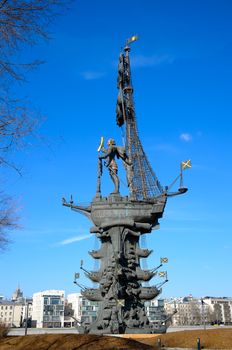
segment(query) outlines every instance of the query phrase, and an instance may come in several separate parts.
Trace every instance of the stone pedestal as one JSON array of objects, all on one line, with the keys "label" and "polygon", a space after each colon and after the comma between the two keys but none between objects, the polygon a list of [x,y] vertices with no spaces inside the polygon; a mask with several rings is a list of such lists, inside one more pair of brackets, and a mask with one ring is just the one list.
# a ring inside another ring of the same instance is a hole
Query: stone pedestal
[{"label": "stone pedestal", "polygon": [[164,197],[151,201],[144,202],[134,201],[127,197],[123,197],[117,194],[113,194],[107,197],[96,196],[89,207],[90,217],[94,225],[90,230],[91,233],[97,235],[101,242],[101,248],[97,251],[90,251],[89,254],[95,259],[100,259],[101,263],[99,271],[90,272],[85,274],[93,281],[99,283],[99,288],[90,288],[83,291],[82,293],[87,299],[100,302],[100,306],[97,321],[84,330],[90,333],[106,334],[109,333],[113,334],[124,333],[156,333],[163,332],[163,328],[158,329],[151,326],[145,312],[144,302],[153,299],[158,296],[161,291],[154,286],[148,287],[143,287],[142,282],[150,280],[155,274],[150,271],[141,269],[140,264],[140,259],[145,258],[149,255],[151,251],[141,248],[139,243],[141,235],[151,233],[152,229],[158,225],[158,219],[162,217],[167,198]]}]

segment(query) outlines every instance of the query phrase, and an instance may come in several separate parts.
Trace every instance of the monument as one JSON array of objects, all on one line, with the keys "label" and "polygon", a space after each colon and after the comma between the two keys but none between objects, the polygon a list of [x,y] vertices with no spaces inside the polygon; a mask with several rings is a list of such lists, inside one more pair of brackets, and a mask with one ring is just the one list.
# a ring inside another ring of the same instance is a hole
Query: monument
[{"label": "monument", "polygon": [[[100,334],[137,333],[162,333],[166,331],[166,324],[150,324],[145,311],[145,302],[156,298],[162,291],[161,286],[168,281],[166,272],[160,272],[160,276],[165,277],[164,281],[148,287],[147,282],[158,274],[158,270],[168,259],[163,257],[159,266],[150,270],[141,268],[141,259],[146,259],[153,251],[140,247],[140,237],[147,234],[151,234],[153,229],[158,228],[159,220],[163,214],[168,197],[184,193],[188,190],[182,184],[182,170],[191,166],[189,161],[181,162],[181,171],[178,176],[181,180],[181,185],[178,191],[170,193],[170,187],[162,187],[145,154],[138,133],[133,97],[133,90],[131,78],[130,57],[130,44],[138,38],[132,36],[127,42],[119,57],[117,86],[118,94],[116,109],[116,124],[125,129],[125,136],[122,147],[117,145],[113,139],[109,137],[106,150],[104,146],[104,141],[102,137],[99,149],[96,193],[91,203],[86,207],[74,204],[72,197],[69,203],[63,198],[63,205],[69,207],[73,210],[86,215],[93,224],[90,233],[96,235],[101,243],[100,249],[89,251],[92,258],[100,260],[100,269],[96,271],[88,271],[81,267],[90,280],[98,283],[99,288],[83,288],[81,292],[83,296],[92,301],[98,301],[100,305],[97,320],[89,326],[81,326],[80,330],[90,333]],[[106,198],[101,195],[101,183],[102,171],[106,166],[113,183],[113,190]],[[123,197],[120,193],[120,180],[118,174],[118,161],[122,162],[125,169],[128,189],[128,195]]]}]

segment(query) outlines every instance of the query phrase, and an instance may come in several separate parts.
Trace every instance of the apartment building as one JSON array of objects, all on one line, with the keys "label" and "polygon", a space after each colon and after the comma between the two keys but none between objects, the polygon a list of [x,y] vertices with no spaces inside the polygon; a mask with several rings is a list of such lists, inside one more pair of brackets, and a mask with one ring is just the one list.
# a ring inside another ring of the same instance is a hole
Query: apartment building
[{"label": "apartment building", "polygon": [[231,325],[232,323],[232,298],[224,297],[210,297],[208,296],[203,298],[203,301],[205,305],[207,305],[210,311],[210,319],[211,323],[220,324]]},{"label": "apartment building", "polygon": [[167,313],[170,313],[176,309],[177,313],[172,317],[172,324],[177,326],[186,325],[213,324],[223,324],[228,325],[232,324],[232,298],[224,297],[212,297],[194,298],[191,296],[181,298],[174,298],[165,300],[165,309]]},{"label": "apartment building", "polygon": [[[83,297],[81,293],[70,293],[65,301],[65,292],[62,290],[49,290],[36,293],[33,294],[33,299],[24,298],[21,290],[18,287],[13,294],[11,300],[4,299],[3,295],[0,298],[0,322],[8,325],[11,327],[23,327],[28,319],[28,326],[32,325],[39,328],[64,327],[73,327],[81,323],[85,323],[90,324],[96,320],[99,307],[99,303],[90,301]],[[189,325],[212,324],[219,324],[232,325],[232,298],[226,297],[213,297],[195,298],[190,295],[186,297],[155,300],[150,301],[145,304],[147,316],[151,322],[156,323],[165,322],[169,315],[173,314],[175,310],[177,311],[172,317],[171,322],[174,326]]]},{"label": "apartment building", "polygon": [[166,323],[165,322],[168,316],[165,310],[164,303],[164,299],[155,299],[145,303],[146,313],[150,322],[158,324]]},{"label": "apartment building", "polygon": [[57,328],[64,327],[64,314],[65,292],[62,290],[47,290],[42,292],[34,293],[33,296],[32,319],[36,324],[36,328]]},{"label": "apartment building", "polygon": [[72,293],[67,295],[67,299],[68,307],[72,309],[73,312],[72,317],[76,322],[81,322],[82,310],[82,297],[81,293]]},{"label": "apartment building", "polygon": [[[85,323],[89,324],[95,321],[96,320],[99,307],[99,303],[98,302],[90,301],[83,297],[81,293],[72,293],[67,296],[67,302],[66,304],[69,309],[71,308],[73,312],[71,319],[75,321],[74,323],[76,324]],[[70,322],[71,325],[71,320],[68,320],[68,318],[66,318],[65,322]]]},{"label": "apartment building", "polygon": [[20,326],[22,323],[23,306],[19,303],[15,303],[10,300],[1,300],[0,303],[0,323],[3,323],[11,327],[20,327]]},{"label": "apartment building", "polygon": [[31,319],[32,309],[32,299],[25,298],[23,297],[23,293],[18,286],[14,292],[11,299],[12,300],[4,299],[4,297],[0,297],[0,323],[3,323],[11,327],[21,327],[24,323],[26,319],[26,318],[30,320]]},{"label": "apartment building", "polygon": [[165,309],[168,314],[173,313],[175,309],[177,312],[173,315],[171,323],[176,326],[189,325],[199,325],[208,322],[208,306],[202,303],[202,299],[194,298],[191,295],[186,297],[180,298],[174,298],[165,300]]}]

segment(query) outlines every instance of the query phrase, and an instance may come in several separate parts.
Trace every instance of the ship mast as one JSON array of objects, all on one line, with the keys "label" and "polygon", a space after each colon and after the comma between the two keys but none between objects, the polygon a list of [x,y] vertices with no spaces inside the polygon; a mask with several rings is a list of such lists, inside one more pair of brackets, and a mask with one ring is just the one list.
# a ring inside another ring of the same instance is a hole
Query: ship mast
[{"label": "ship mast", "polygon": [[135,200],[149,200],[161,195],[164,191],[156,175],[151,166],[143,149],[141,142],[139,138],[133,96],[133,91],[131,75],[130,60],[129,54],[130,50],[129,44],[137,39],[137,37],[133,37],[128,40],[124,48],[119,57],[118,72],[118,87],[119,91],[116,110],[117,116],[116,121],[118,126],[122,127],[125,123],[126,129],[126,140],[125,145],[127,154],[131,165],[126,167],[128,187],[129,187],[131,197]]}]

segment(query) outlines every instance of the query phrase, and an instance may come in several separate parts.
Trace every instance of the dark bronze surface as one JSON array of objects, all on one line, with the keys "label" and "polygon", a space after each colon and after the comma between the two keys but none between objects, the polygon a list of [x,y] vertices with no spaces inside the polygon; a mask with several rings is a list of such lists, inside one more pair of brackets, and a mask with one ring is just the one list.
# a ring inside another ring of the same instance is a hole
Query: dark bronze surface
[{"label": "dark bronze surface", "polygon": [[[80,331],[99,334],[110,333],[114,334],[121,333],[161,333],[166,331],[166,326],[160,323],[154,324],[150,323],[146,314],[144,303],[157,297],[161,292],[161,285],[168,281],[151,286],[143,285],[157,275],[157,269],[163,264],[152,270],[142,270],[141,265],[141,259],[147,258],[153,250],[140,248],[140,236],[149,233],[159,225],[158,219],[162,217],[166,203],[167,197],[166,193],[160,184],[148,161],[138,136],[133,99],[133,89],[131,85],[131,78],[129,54],[129,49],[127,45],[119,57],[118,82],[119,93],[117,103],[117,124],[121,126],[126,125],[126,134],[125,147],[117,146],[112,138],[108,142],[108,148],[104,149],[101,144],[98,164],[97,187],[96,195],[88,207],[73,204],[72,199],[69,203],[63,200],[63,205],[68,207],[87,216],[93,224],[89,232],[96,235],[102,244],[99,250],[93,250],[89,252],[92,257],[101,261],[99,271],[89,271],[82,269],[90,280],[99,284],[99,288],[83,288],[82,292],[83,296],[92,301],[99,301],[100,305],[97,320],[90,325],[83,325]],[[101,178],[104,164],[108,168],[110,176],[114,184],[114,191],[105,198],[101,193]],[[119,157],[123,163],[127,176],[128,196],[120,196],[120,183],[117,172],[117,161]]]}]

